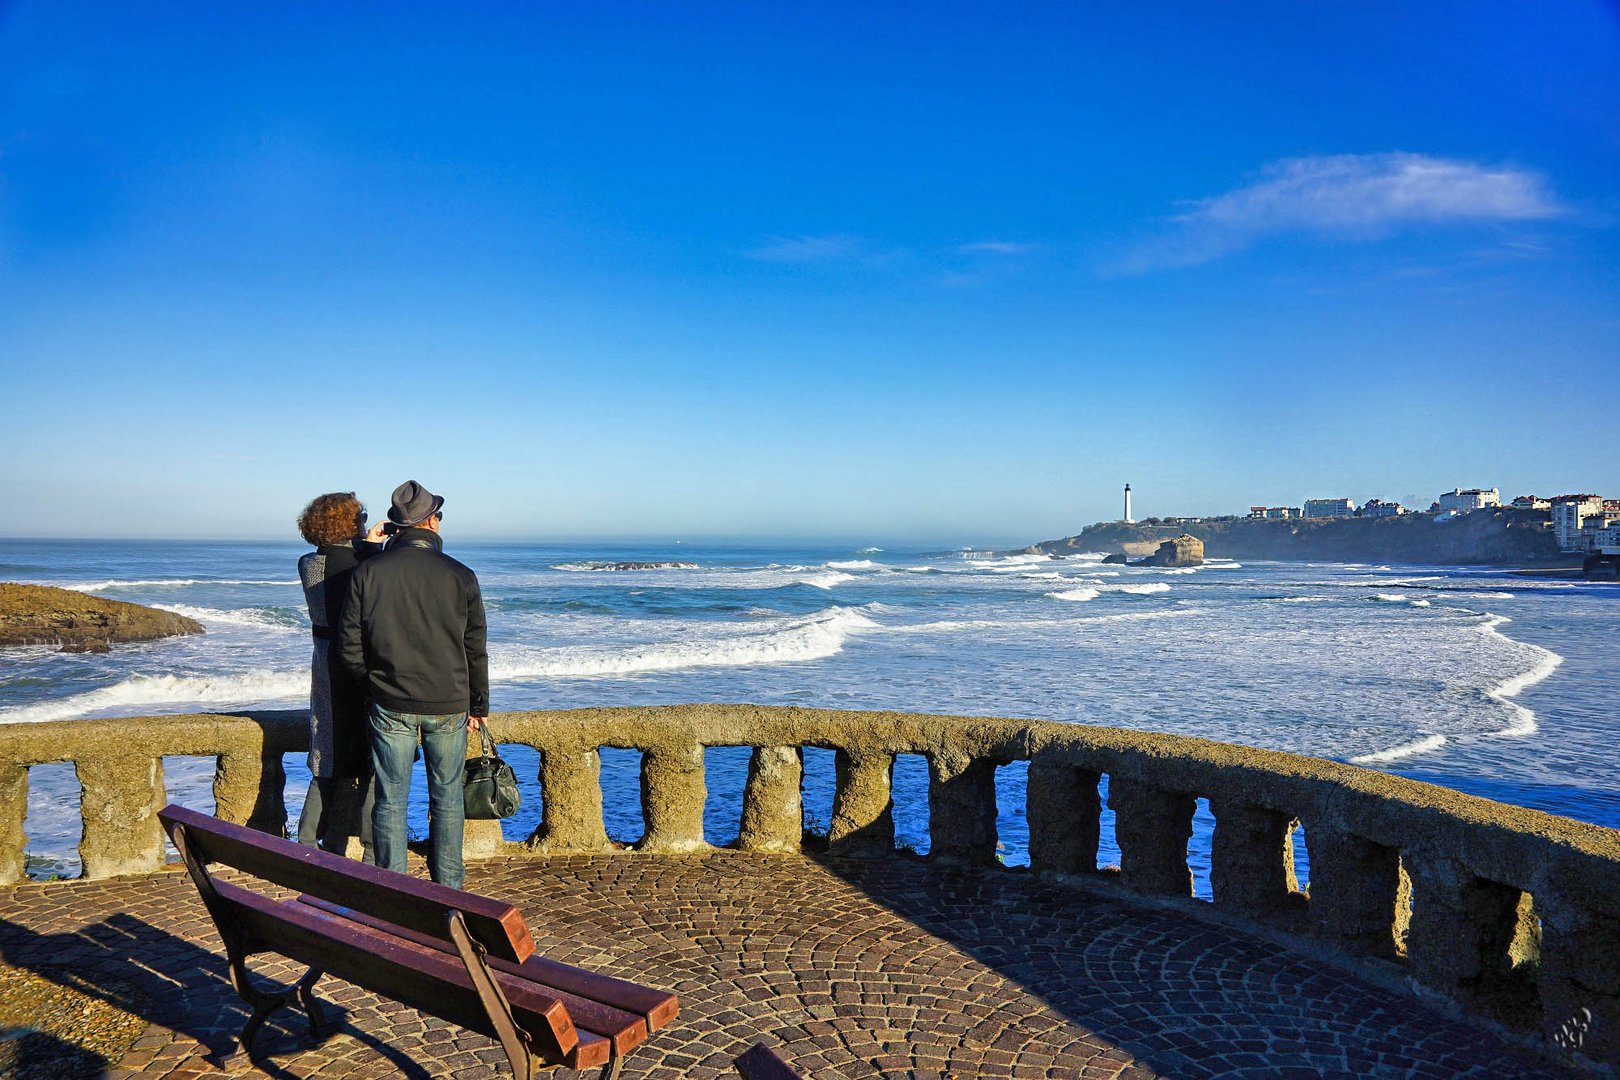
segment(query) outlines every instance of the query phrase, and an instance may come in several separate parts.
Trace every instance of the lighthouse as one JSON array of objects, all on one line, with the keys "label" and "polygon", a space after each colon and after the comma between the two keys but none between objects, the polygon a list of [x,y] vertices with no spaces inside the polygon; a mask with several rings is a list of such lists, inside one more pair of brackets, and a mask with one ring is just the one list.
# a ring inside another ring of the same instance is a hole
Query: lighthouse
[{"label": "lighthouse", "polygon": [[1127,483],[1124,487],[1124,508],[1123,521],[1127,524],[1133,524],[1134,520],[1132,515],[1131,496],[1131,486]]}]

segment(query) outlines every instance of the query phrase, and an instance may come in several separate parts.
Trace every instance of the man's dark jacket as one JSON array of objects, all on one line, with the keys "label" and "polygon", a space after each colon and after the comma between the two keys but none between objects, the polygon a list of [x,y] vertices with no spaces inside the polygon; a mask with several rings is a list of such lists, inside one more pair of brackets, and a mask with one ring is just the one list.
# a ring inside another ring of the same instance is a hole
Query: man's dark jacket
[{"label": "man's dark jacket", "polygon": [[476,576],[468,567],[443,554],[441,537],[429,530],[410,528],[399,531],[387,551],[362,562],[352,574],[349,596],[337,638],[343,668],[369,687],[370,696],[377,704],[397,712],[440,715],[467,712],[477,717],[488,714],[488,674],[485,613]]}]

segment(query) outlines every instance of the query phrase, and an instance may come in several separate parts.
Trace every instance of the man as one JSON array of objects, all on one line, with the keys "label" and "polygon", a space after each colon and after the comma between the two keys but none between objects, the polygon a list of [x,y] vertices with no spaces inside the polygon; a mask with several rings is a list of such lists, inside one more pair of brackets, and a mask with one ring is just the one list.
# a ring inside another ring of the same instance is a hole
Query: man
[{"label": "man", "polygon": [[443,554],[440,533],[443,500],[412,480],[394,489],[388,518],[395,531],[388,550],[361,564],[353,573],[339,638],[341,664],[369,688],[370,753],[377,787],[372,821],[377,865],[402,873],[406,868],[406,820],[412,765],[418,743],[422,747],[429,789],[429,870],[434,881],[460,889],[463,883],[463,782],[468,730],[480,730],[489,711],[485,614],[477,578],[469,568]]}]

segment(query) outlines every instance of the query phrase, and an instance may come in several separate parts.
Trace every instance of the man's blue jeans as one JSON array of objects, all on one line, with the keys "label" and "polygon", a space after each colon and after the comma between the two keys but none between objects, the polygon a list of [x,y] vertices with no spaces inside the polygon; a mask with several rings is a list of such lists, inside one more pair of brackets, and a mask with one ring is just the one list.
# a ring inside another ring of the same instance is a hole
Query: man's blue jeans
[{"label": "man's blue jeans", "polygon": [[373,812],[373,839],[378,866],[401,872],[406,871],[407,815],[413,760],[418,743],[423,747],[429,794],[429,869],[433,881],[461,889],[465,875],[463,858],[464,808],[463,793],[467,740],[467,714],[428,715],[394,712],[374,703],[370,704],[371,754],[376,790]]}]

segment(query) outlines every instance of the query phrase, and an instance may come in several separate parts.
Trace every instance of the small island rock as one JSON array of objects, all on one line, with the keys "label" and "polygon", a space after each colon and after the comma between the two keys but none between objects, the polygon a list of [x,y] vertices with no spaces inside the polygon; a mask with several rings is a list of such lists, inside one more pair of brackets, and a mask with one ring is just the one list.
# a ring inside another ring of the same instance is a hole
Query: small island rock
[{"label": "small island rock", "polygon": [[0,645],[58,645],[63,652],[103,652],[116,643],[143,641],[172,636],[205,633],[202,624],[184,616],[131,603],[100,598],[72,590],[43,586],[0,583]]},{"label": "small island rock", "polygon": [[1156,552],[1135,564],[1141,566],[1170,567],[1200,567],[1204,561],[1204,545],[1202,541],[1190,535],[1184,534],[1160,544]]}]

